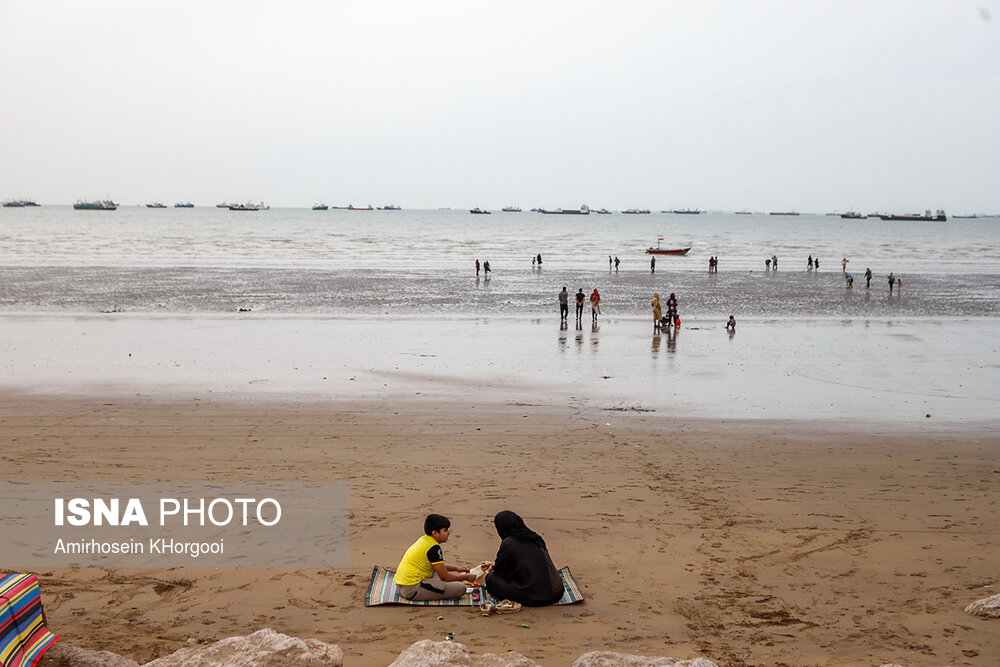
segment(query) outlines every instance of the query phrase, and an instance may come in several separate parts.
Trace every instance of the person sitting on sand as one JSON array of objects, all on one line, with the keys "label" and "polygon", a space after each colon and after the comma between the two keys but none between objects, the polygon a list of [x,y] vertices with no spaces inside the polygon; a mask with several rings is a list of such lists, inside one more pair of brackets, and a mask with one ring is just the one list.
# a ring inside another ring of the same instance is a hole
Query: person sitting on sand
[{"label": "person sitting on sand", "polygon": [[662,317],[662,310],[658,293],[654,293],[651,303],[653,313],[654,331],[659,331]]},{"label": "person sitting on sand", "polygon": [[403,599],[420,601],[456,598],[466,593],[466,582],[475,582],[476,576],[467,568],[444,563],[443,552],[440,545],[446,542],[450,535],[450,520],[438,514],[430,514],[425,518],[423,535],[407,549],[397,568],[394,579],[399,594]]},{"label": "person sitting on sand", "polygon": [[564,593],[564,584],[552,561],[543,538],[526,526],[522,518],[512,511],[505,510],[498,513],[494,519],[494,525],[502,541],[491,570],[486,576],[485,583],[487,591],[491,597],[502,600],[506,599],[528,606],[543,606],[553,604],[561,599]]},{"label": "person sitting on sand", "polygon": [[730,315],[728,322],[726,324],[726,329],[732,333],[736,332],[736,321],[733,315]]}]

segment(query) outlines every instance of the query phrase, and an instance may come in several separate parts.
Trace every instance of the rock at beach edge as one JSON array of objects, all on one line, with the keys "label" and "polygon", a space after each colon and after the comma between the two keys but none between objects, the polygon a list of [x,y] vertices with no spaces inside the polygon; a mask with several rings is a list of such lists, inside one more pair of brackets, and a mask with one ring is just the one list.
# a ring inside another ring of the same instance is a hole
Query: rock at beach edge
[{"label": "rock at beach edge", "polygon": [[438,667],[442,666],[465,667],[537,667],[537,663],[518,653],[512,651],[502,654],[486,654],[478,655],[472,654],[464,644],[452,641],[435,641],[427,639],[415,643],[401,653],[389,667]]},{"label": "rock at beach edge", "polygon": [[985,617],[1000,618],[1000,593],[999,594],[974,602],[965,608],[965,612],[973,615]]},{"label": "rock at beach edge", "polygon": [[719,667],[716,663],[704,658],[682,659],[667,657],[650,657],[606,651],[593,651],[582,655],[573,663],[571,667]]},{"label": "rock at beach edge", "polygon": [[343,653],[340,647],[314,639],[303,640],[279,633],[268,627],[246,636],[231,637],[204,647],[181,649],[165,657],[146,663],[145,667],[343,667]]}]

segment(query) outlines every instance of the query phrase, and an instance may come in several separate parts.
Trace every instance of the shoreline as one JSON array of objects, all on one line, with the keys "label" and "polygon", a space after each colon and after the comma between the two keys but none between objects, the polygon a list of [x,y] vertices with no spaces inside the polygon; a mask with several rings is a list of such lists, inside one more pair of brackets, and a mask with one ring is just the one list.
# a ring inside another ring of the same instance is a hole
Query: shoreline
[{"label": "shoreline", "polygon": [[[560,406],[499,402],[477,396],[453,399],[265,401],[249,398],[39,397],[0,392],[0,428],[8,481],[348,481],[351,489],[351,559],[349,568],[38,568],[49,625],[67,643],[147,660],[186,645],[187,639],[215,640],[268,627],[296,637],[315,637],[342,647],[349,664],[386,665],[413,642],[455,631],[456,639],[478,652],[514,649],[545,664],[567,664],[587,650],[605,649],[646,655],[703,656],[726,665],[980,664],[993,651],[994,622],[963,615],[963,606],[992,592],[1000,562],[993,539],[1000,531],[1000,507],[983,501],[995,488],[1000,440],[995,430],[948,428],[918,435],[888,423],[866,434],[830,421],[677,420],[660,413],[622,412],[613,419],[583,403]],[[490,518],[499,509],[517,510],[547,541],[557,566],[570,566],[587,600],[579,605],[524,610],[515,616],[483,618],[471,609],[364,608],[363,594],[372,565],[394,565],[428,511],[450,515],[456,536],[446,547],[447,559],[466,563],[493,556],[498,542]],[[439,472],[442,459],[452,460],[446,477]]]},{"label": "shoreline", "polygon": [[737,334],[727,335],[720,320],[686,320],[678,332],[654,333],[650,322],[614,317],[561,326],[554,314],[544,318],[488,316],[397,321],[391,318],[290,316],[1,316],[0,354],[4,360],[0,390],[70,395],[83,394],[216,397],[334,399],[404,400],[410,398],[462,399],[472,391],[498,404],[511,398],[555,407],[572,404],[629,411],[650,411],[680,418],[850,420],[865,423],[956,423],[1000,420],[1000,400],[993,395],[1000,384],[1000,365],[993,363],[1000,337],[996,319],[927,322],[923,325],[893,320],[741,320]]}]

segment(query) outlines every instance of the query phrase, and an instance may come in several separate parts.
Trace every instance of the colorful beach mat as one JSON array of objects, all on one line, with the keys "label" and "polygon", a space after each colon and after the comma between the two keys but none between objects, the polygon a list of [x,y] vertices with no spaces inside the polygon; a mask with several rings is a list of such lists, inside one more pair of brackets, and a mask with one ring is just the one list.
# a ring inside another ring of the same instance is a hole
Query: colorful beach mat
[{"label": "colorful beach mat", "polygon": [[20,574],[0,575],[0,664],[4,667],[33,667],[45,653],[59,638],[47,630],[44,624],[43,612],[37,580],[34,575]]},{"label": "colorful beach mat", "polygon": [[[422,606],[479,606],[479,601],[474,599],[474,591],[470,591],[458,598],[446,600],[422,601],[411,601],[401,598],[398,594],[393,578],[395,571],[379,566],[375,566],[372,573],[372,577],[366,593],[366,606],[374,606],[396,604]],[[572,604],[583,601],[583,596],[568,567],[564,567],[559,571],[565,590],[563,597],[555,604],[560,605]],[[483,590],[480,590],[479,600],[483,599]]]}]

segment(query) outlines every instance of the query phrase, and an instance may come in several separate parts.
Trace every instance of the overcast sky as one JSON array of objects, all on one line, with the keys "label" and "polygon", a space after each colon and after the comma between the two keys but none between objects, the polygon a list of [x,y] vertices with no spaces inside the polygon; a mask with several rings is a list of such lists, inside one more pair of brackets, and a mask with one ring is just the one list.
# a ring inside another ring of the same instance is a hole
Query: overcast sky
[{"label": "overcast sky", "polygon": [[0,196],[56,203],[107,196],[125,204],[190,200],[200,205],[251,199],[282,205],[395,203],[410,208],[483,206],[624,207],[827,211],[852,209],[908,212],[945,206],[949,213],[1000,212],[1000,0],[604,1],[268,1],[242,0],[65,2],[0,0],[2,97]]}]

